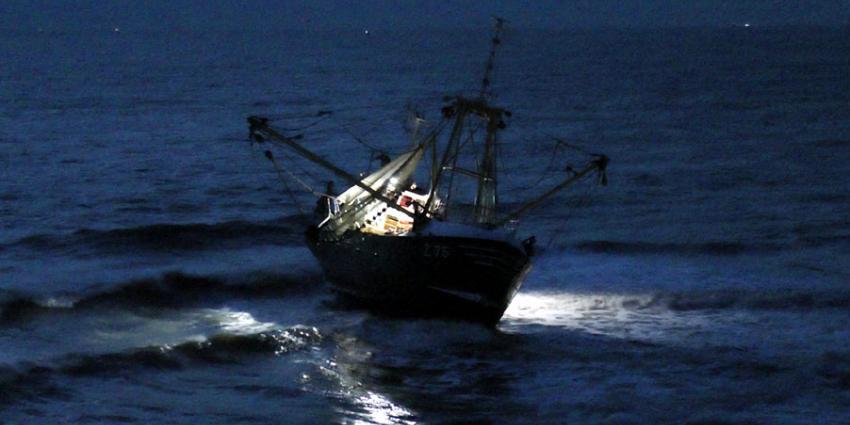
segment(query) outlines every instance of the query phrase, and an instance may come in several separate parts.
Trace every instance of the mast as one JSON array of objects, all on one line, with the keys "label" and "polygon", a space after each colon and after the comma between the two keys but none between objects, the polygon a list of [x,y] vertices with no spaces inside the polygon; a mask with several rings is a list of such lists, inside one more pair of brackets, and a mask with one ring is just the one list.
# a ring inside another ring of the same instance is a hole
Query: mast
[{"label": "mast", "polygon": [[[478,98],[472,99],[456,96],[453,102],[443,108],[443,114],[446,119],[454,118],[454,124],[439,166],[433,169],[431,185],[433,189],[431,195],[426,203],[426,212],[430,207],[437,189],[442,181],[442,176],[445,171],[450,171],[473,175],[478,178],[474,209],[474,215],[476,223],[489,227],[496,223],[497,195],[497,131],[506,127],[502,116],[510,116],[509,112],[501,108],[492,107],[486,102],[489,96],[490,80],[494,65],[496,50],[500,42],[500,35],[503,27],[504,19],[496,18],[494,34],[491,40],[491,48],[487,59],[481,87]],[[454,165],[459,154],[460,140],[465,128],[465,121],[471,114],[486,120],[486,131],[483,154],[479,162],[478,170],[473,173],[457,169]],[[446,197],[446,204],[450,201],[452,189],[452,179],[450,175]]]},{"label": "mast", "polygon": [[487,130],[484,143],[484,150],[478,173],[478,185],[474,209],[476,220],[479,224],[490,225],[494,224],[496,217],[497,197],[496,162],[496,133],[500,126],[504,125],[501,117],[502,113],[501,109],[487,107],[484,111],[486,113],[487,125]]},{"label": "mast", "polygon": [[485,99],[489,93],[490,78],[493,69],[496,51],[497,46],[501,43],[499,37],[503,28],[504,20],[499,17],[495,17],[495,24],[494,35],[491,41],[491,49],[486,64],[484,76],[482,80],[482,86],[479,95],[479,99]]},{"label": "mast", "polygon": [[478,185],[475,203],[475,218],[478,223],[489,226],[493,225],[496,219],[497,197],[496,162],[497,155],[496,134],[499,129],[504,128],[502,117],[503,110],[498,108],[492,108],[485,102],[489,94],[490,79],[493,68],[497,48],[500,43],[500,36],[503,26],[504,20],[497,17],[493,36],[491,40],[491,47],[487,61],[478,100],[480,112],[487,121],[487,128],[484,143],[484,151],[480,163]]},{"label": "mast", "polygon": [[[454,114],[455,120],[446,147],[439,165],[436,169],[432,171],[431,191],[424,207],[424,211],[429,211],[434,200],[436,199],[437,189],[441,183],[443,174],[450,159],[451,154],[457,145],[463,130],[465,118],[468,113],[468,109],[464,103],[462,98],[457,98],[454,104],[444,107],[442,111],[444,117],[451,118]],[[449,195],[450,197],[451,187],[449,187]]]}]

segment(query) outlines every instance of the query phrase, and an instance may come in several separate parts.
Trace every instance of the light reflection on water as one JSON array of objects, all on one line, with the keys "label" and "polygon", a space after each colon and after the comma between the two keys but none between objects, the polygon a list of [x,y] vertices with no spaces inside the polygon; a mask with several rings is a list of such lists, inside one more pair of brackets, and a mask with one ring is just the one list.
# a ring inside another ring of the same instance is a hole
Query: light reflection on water
[{"label": "light reflection on water", "polygon": [[400,404],[394,402],[387,396],[382,394],[375,390],[366,388],[363,382],[356,379],[356,368],[352,365],[340,365],[332,361],[328,361],[326,366],[320,368],[323,375],[339,388],[332,392],[334,396],[338,397],[347,405],[352,407],[344,407],[337,410],[343,417],[339,422],[349,425],[365,425],[369,424],[392,425],[413,425],[417,423],[414,419],[416,414]]},{"label": "light reflection on water", "polygon": [[654,304],[653,295],[629,295],[573,293],[524,292],[517,295],[505,313],[499,327],[505,332],[523,332],[531,325],[557,327],[613,337],[654,341],[678,338],[703,331],[712,325],[707,315],[690,312],[677,312]]},{"label": "light reflection on water", "polygon": [[222,308],[218,309],[205,309],[202,313],[202,317],[207,320],[217,324],[224,332],[240,335],[254,334],[275,329],[276,324],[269,322],[261,322],[255,319],[251,313],[240,311],[234,311],[228,308]]},{"label": "light reflection on water", "polygon": [[367,391],[363,394],[353,398],[353,402],[364,411],[363,418],[354,419],[351,423],[355,425],[379,424],[384,425],[412,425],[417,423],[412,419],[413,413],[404,407],[391,401],[386,397],[378,393],[371,391]]},{"label": "light reflection on water", "polygon": [[224,307],[201,309],[174,315],[164,315],[160,317],[142,316],[131,314],[114,315],[92,319],[93,337],[91,342],[106,346],[102,348],[118,349],[163,344],[172,345],[187,341],[206,341],[207,336],[222,333],[237,335],[250,335],[277,329],[278,325],[271,322],[260,322],[249,312],[237,311]]},{"label": "light reflection on water", "polygon": [[[369,375],[370,360],[372,356],[372,347],[353,336],[336,335],[335,356],[323,361],[318,368],[322,375],[331,384],[332,390],[326,394],[343,402],[336,410],[340,415],[339,423],[350,425],[378,424],[383,425],[415,425],[417,414],[367,382],[363,378]],[[305,375],[302,380],[306,382],[313,380]]]}]

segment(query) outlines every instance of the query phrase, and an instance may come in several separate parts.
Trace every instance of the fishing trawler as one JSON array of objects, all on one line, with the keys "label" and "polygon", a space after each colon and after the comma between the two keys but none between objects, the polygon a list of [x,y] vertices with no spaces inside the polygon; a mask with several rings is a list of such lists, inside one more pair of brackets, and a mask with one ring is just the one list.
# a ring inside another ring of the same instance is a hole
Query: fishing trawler
[{"label": "fishing trawler", "polygon": [[[498,19],[481,89],[477,97],[454,96],[445,98],[441,122],[425,135],[413,138],[413,147],[386,163],[376,171],[364,177],[353,175],[300,144],[300,135],[288,136],[272,127],[266,118],[252,116],[248,118],[251,141],[270,142],[284,147],[348,182],[351,186],[340,194],[322,193],[322,216],[305,231],[307,245],[319,262],[329,283],[343,297],[374,309],[407,316],[454,318],[494,325],[499,321],[530,269],[535,240],[533,236],[521,241],[515,236],[517,219],[570,185],[595,171],[603,175],[607,162],[606,156],[596,156],[581,170],[571,172],[560,184],[510,212],[502,213],[499,208],[497,163],[499,132],[505,128],[510,112],[489,103],[490,76],[503,22]],[[471,211],[464,211],[452,201],[456,174],[474,181],[475,193]],[[414,174],[427,160],[430,156],[427,190],[419,190],[414,181]],[[460,159],[468,146],[478,146],[479,154],[473,160],[474,167],[465,167]],[[444,143],[441,136],[445,129],[449,133]]]}]

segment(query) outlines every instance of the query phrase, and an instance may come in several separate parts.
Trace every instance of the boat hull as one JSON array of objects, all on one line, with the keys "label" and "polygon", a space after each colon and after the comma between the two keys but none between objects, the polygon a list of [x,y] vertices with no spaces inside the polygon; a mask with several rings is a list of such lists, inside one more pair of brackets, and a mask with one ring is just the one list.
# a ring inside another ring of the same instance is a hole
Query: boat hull
[{"label": "boat hull", "polygon": [[320,241],[316,228],[311,228],[306,235],[309,248],[319,261],[328,281],[344,298],[378,311],[395,315],[460,319],[494,325],[499,321],[532,265],[529,258],[522,249],[506,241],[450,236],[383,236],[351,231],[336,241]]}]

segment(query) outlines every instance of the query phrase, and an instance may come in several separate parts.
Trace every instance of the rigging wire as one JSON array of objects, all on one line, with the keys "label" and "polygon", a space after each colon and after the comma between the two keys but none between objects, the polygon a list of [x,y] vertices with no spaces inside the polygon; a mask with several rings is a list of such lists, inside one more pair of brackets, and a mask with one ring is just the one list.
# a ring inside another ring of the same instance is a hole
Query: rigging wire
[{"label": "rigging wire", "polygon": [[[529,189],[536,188],[545,180],[555,171],[553,166],[557,157],[558,151],[560,145],[556,143],[553,148],[552,152],[549,156],[549,161],[546,167],[543,168],[543,171],[538,179],[533,183],[529,187]],[[527,144],[529,141],[529,139],[523,138],[523,139]]]},{"label": "rigging wire", "polygon": [[283,186],[293,205],[298,209],[299,213],[302,217],[306,216],[306,213],[301,206],[296,197],[283,176],[282,170],[277,163],[271,151],[266,149],[264,152],[265,157],[272,163],[277,175]]},{"label": "rigging wire", "polygon": [[547,134],[548,137],[556,141],[558,146],[564,146],[572,149],[587,155],[594,156],[595,154],[579,146],[570,143],[560,138],[554,136],[550,134]]},{"label": "rigging wire", "polygon": [[[386,149],[380,148],[366,141],[362,136],[355,133],[351,128],[340,121],[337,117],[339,112],[356,110],[371,109],[384,109],[389,106],[397,106],[397,102],[380,105],[370,105],[354,106],[346,108],[338,108],[334,110],[320,110],[316,114],[304,115],[282,115],[278,119],[298,119],[315,118],[319,118],[305,125],[296,127],[277,127],[281,130],[286,131],[300,131],[314,127],[329,119],[333,121],[332,127],[340,129],[350,136],[356,142],[370,150],[373,155],[380,154],[396,156],[397,153]],[[384,125],[390,118],[387,118],[369,128],[365,133],[367,134]]]},{"label": "rigging wire", "polygon": [[[474,141],[474,137],[477,131],[481,128],[482,124],[477,122],[464,131],[468,131],[468,136],[456,146],[455,150],[450,159],[452,169],[457,168],[457,161],[462,151],[466,146]],[[445,205],[450,205],[454,189],[454,178],[456,173],[453,171],[448,175],[447,190],[447,194],[445,200]],[[472,152],[474,158],[477,156],[477,152]],[[443,121],[447,122],[449,121],[445,120]],[[472,146],[474,147],[474,142]]]},{"label": "rigging wire", "polygon": [[278,119],[303,119],[319,117],[318,116],[335,114],[341,112],[374,109],[387,109],[399,106],[400,102],[395,102],[391,103],[366,105],[359,105],[347,107],[330,109],[319,109],[316,113],[306,114],[294,114],[290,115],[282,114],[274,117]]},{"label": "rigging wire", "polygon": [[567,215],[559,220],[560,223],[551,234],[549,241],[545,244],[544,250],[548,250],[559,236],[561,236],[565,226],[573,217],[577,210],[585,208],[590,204],[591,199],[590,192],[595,189],[595,185],[587,185],[583,193],[573,207],[569,209]]},{"label": "rigging wire", "polygon": [[355,111],[360,110],[379,109],[383,109],[385,110],[393,108],[397,108],[404,105],[398,101],[396,102],[391,102],[379,104],[374,104],[364,105],[366,104],[348,106],[348,107],[335,108],[332,112],[336,112]]},{"label": "rigging wire", "polygon": [[[306,214],[297,200],[283,176],[284,173],[301,186],[308,192],[316,196],[332,198],[336,197],[335,195],[321,192],[314,189],[310,184],[288,169],[281,168],[270,150],[264,150],[265,157],[270,160],[292,201],[302,214]],[[294,160],[287,154],[285,150],[280,150],[281,154],[285,160],[289,161],[299,172],[305,175],[311,180],[319,180],[311,174],[297,165],[298,161]],[[441,122],[427,137],[434,137],[445,127],[445,122]],[[373,149],[382,155],[387,155],[382,150]],[[370,159],[370,162],[377,157],[373,155]],[[339,128],[346,128],[340,124]],[[356,138],[353,134],[351,135]]]},{"label": "rigging wire", "polygon": [[[310,173],[310,172],[303,168],[299,167],[297,159],[293,159],[293,156],[288,155],[284,149],[280,152],[288,162],[292,164],[296,171],[304,175],[312,181],[318,181],[321,180]],[[335,195],[316,191],[311,185],[300,178],[294,173],[286,170],[291,177],[310,193],[316,196],[326,196],[334,199]]]},{"label": "rigging wire", "polygon": [[287,128],[283,127],[279,127],[280,130],[287,131],[300,131],[311,128],[317,125],[332,115],[332,111],[319,111],[315,116],[319,118],[306,125],[299,127]]},{"label": "rigging wire", "polygon": [[[557,169],[553,166],[558,155],[559,150],[563,147],[571,149],[591,157],[595,156],[594,154],[578,146],[569,143],[559,138],[550,135],[546,135],[555,141],[552,152],[549,157],[549,161],[543,172],[537,180],[529,186],[529,189],[537,187],[552,174]],[[521,139],[526,143],[534,143],[533,141],[524,137]],[[572,167],[568,166],[566,170],[571,171]]]},{"label": "rigging wire", "polygon": [[[320,180],[314,176],[307,170],[298,166],[298,160],[289,155],[285,149],[280,151],[282,156],[291,164],[302,174],[307,176],[310,180],[315,181]],[[302,186],[310,186],[306,183],[302,183]],[[310,193],[314,192],[311,188]]]},{"label": "rigging wire", "polygon": [[303,210],[283,177],[283,172],[297,183],[303,187],[306,191],[316,196],[320,196],[333,198],[336,196],[318,191],[312,188],[312,186],[287,169],[284,169],[280,167],[270,150],[266,150],[264,153],[267,159],[269,159],[276,171],[293,201],[303,215],[307,213]]},{"label": "rigging wire", "polygon": [[387,154],[387,152],[383,149],[378,148],[366,142],[352,131],[346,126],[339,122],[336,126],[344,131],[350,136],[358,143],[371,150],[372,154],[379,153]]}]

